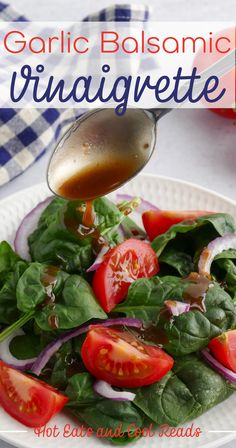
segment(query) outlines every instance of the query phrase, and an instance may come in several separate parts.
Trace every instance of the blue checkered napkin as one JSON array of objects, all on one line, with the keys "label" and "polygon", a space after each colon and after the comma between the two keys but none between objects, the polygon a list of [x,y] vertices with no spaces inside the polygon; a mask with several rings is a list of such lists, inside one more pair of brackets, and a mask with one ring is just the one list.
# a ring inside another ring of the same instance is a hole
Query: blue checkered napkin
[{"label": "blue checkered napkin", "polygon": [[[65,131],[69,124],[75,120],[82,112],[81,110],[51,108],[47,109],[6,109],[0,109],[0,187],[23,172],[49,149],[53,149],[61,134]],[[148,8],[142,5],[114,5],[95,14],[89,15],[83,20],[88,21],[146,21],[148,18]],[[0,20],[9,21],[26,21],[25,17],[17,13],[9,6],[0,2]]]}]

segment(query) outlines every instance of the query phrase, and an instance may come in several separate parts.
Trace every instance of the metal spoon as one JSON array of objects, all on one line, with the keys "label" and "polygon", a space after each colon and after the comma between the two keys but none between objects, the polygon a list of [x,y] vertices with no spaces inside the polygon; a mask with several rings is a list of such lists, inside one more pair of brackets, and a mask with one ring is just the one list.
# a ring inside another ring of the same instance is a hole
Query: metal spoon
[{"label": "metal spoon", "polygon": [[154,151],[156,138],[156,123],[163,115],[167,113],[168,109],[143,110],[139,109],[128,109],[124,115],[120,117],[116,115],[114,109],[99,109],[86,113],[77,120],[65,134],[59,142],[51,158],[48,169],[48,186],[57,195],[71,199],[82,199],[87,200],[104,195],[118,188],[140,172],[147,163]]},{"label": "metal spoon", "polygon": [[[48,184],[50,189],[58,195],[70,199],[80,199],[89,200],[106,194],[118,188],[140,172],[147,163],[154,151],[156,138],[156,126],[159,119],[172,109],[174,104],[170,102],[167,109],[152,109],[148,110],[138,109],[128,109],[122,117],[116,115],[114,109],[98,109],[85,114],[73,124],[59,142],[51,158],[48,169]],[[235,59],[231,58],[236,55],[236,49],[231,52],[202,72],[201,77],[196,83],[195,93],[199,91],[212,73],[221,76],[235,66]],[[179,89],[183,95],[188,87],[188,82]]]}]

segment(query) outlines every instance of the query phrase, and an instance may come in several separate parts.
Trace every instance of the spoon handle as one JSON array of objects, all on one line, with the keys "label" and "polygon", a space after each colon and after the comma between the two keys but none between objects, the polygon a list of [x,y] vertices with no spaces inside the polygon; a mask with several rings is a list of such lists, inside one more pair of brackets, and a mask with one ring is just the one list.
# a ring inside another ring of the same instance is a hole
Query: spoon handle
[{"label": "spoon handle", "polygon": [[166,115],[166,114],[172,110],[171,108],[154,108],[152,109],[148,109],[153,115],[157,123],[158,120],[159,122],[159,119]]}]

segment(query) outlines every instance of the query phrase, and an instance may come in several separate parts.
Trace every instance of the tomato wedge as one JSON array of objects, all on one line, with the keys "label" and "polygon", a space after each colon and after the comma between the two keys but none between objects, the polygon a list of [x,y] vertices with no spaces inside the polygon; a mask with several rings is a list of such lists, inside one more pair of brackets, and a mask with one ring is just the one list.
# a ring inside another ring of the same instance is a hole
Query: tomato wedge
[{"label": "tomato wedge", "polygon": [[211,340],[208,345],[209,349],[217,360],[226,367],[236,373],[236,330],[230,330]]},{"label": "tomato wedge", "polygon": [[47,384],[28,375],[22,373],[12,368],[0,360],[0,404],[7,413],[23,424],[30,427],[38,427],[43,426],[56,414],[64,407],[68,400],[68,398]]},{"label": "tomato wedge", "polygon": [[172,367],[174,363],[174,359],[161,349],[157,347],[143,343],[128,331],[117,330],[112,328],[107,328],[100,326],[94,326],[88,333],[82,347],[81,355],[84,363],[88,371],[97,378],[105,381],[114,386],[133,388],[151,384],[161,379]]},{"label": "tomato wedge", "polygon": [[142,218],[144,227],[147,233],[150,240],[152,241],[155,237],[164,233],[169,229],[172,225],[177,224],[185,220],[192,220],[198,217],[206,215],[212,213],[205,211],[181,211],[159,210],[151,210],[143,213]]},{"label": "tomato wedge", "polygon": [[93,290],[104,311],[109,312],[120,302],[125,298],[130,284],[135,280],[142,277],[153,277],[159,270],[158,260],[156,255],[149,243],[132,238],[123,242],[112,249],[107,253],[104,260],[95,273],[93,280]]}]

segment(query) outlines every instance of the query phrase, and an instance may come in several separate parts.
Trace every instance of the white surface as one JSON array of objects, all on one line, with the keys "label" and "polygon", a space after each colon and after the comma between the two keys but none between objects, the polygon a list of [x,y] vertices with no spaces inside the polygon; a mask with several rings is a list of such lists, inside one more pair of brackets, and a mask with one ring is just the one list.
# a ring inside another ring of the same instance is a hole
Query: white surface
[{"label": "white surface", "polygon": [[[135,195],[139,195],[158,205],[162,208],[204,209],[231,213],[236,218],[236,202],[196,186],[168,178],[146,175],[141,175],[132,180],[129,184],[122,188],[123,192]],[[209,448],[222,446],[222,443],[236,438],[236,433],[214,433],[210,431],[231,431],[235,429],[236,411],[236,393],[235,394],[194,421],[194,428],[200,427],[203,432],[201,438],[183,438],[161,439],[163,448]],[[15,233],[20,221],[34,206],[48,195],[48,189],[44,183],[14,194],[11,198],[7,198],[0,203],[0,228],[1,238],[13,242]],[[0,434],[4,439],[20,447],[29,448],[43,448],[54,448],[55,442],[54,438],[37,438],[32,431],[28,430],[25,434]],[[61,438],[56,439],[57,444],[63,444],[63,448],[75,448],[79,442],[81,448],[93,447],[98,448],[104,446],[104,441],[96,439],[75,439],[71,438],[65,439]],[[4,411],[0,409],[0,416],[1,428],[11,430],[25,430],[26,428],[7,415]],[[150,438],[146,437],[134,444],[136,448],[156,448],[160,441],[158,437]],[[50,427],[56,425],[61,429],[65,424],[70,423],[76,427],[70,417],[60,414],[51,422]],[[192,422],[188,422],[184,427],[190,427]]]},{"label": "white surface", "polygon": [[[145,170],[147,172],[167,175],[182,179],[189,180],[214,190],[236,200],[236,126],[232,122],[219,117],[205,110],[187,111],[173,111],[160,122],[158,129],[157,151]],[[153,7],[152,19],[159,20],[231,20],[236,17],[236,0],[145,0],[136,0],[135,3],[147,3]],[[85,2],[81,0],[41,0],[37,3],[33,0],[10,0],[9,3],[13,6],[22,14],[33,20],[81,20],[83,16],[98,9],[112,4],[111,0],[89,0]],[[44,181],[49,152],[24,174],[9,184],[0,189],[0,197],[3,198],[28,186]],[[224,448],[235,448],[235,442],[227,444]],[[7,447],[4,443],[0,441],[0,448]],[[116,0],[116,3],[124,3],[126,0]],[[45,446],[43,442],[40,447]],[[192,204],[193,208],[197,204]],[[0,424],[2,429],[2,420]]]}]

